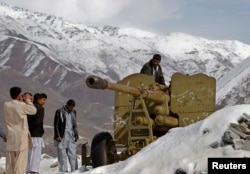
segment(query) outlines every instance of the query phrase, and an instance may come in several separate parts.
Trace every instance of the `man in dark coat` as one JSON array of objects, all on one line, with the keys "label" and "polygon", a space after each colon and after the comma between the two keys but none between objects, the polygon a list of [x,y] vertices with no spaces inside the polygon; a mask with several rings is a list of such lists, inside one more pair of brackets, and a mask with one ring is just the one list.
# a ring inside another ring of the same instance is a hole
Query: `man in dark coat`
[{"label": "man in dark coat", "polygon": [[165,82],[164,77],[162,71],[162,69],[160,65],[161,60],[161,56],[159,54],[155,54],[151,60],[145,64],[143,66],[140,73],[150,75],[154,75],[155,77],[155,82],[159,83],[160,84],[165,85]]},{"label": "man in dark coat", "polygon": [[78,134],[76,120],[76,112],[74,109],[75,105],[75,101],[73,99],[69,99],[71,100],[68,100],[66,105],[56,111],[54,121],[54,139],[56,140],[56,144],[58,153],[59,171],[60,172],[67,172],[67,157],[68,159],[71,167],[71,171],[74,171],[78,169],[77,156],[76,152],[77,148],[77,146],[75,142],[79,139]]},{"label": "man in dark coat", "polygon": [[39,173],[40,163],[41,161],[42,147],[44,147],[44,143],[43,138],[44,130],[43,126],[44,114],[45,113],[43,105],[45,104],[47,99],[47,95],[43,93],[41,94],[37,93],[34,95],[33,102],[33,103],[37,110],[37,112],[36,114],[32,116],[28,115],[28,122],[29,130],[31,135],[33,146],[33,147],[29,149],[28,155],[28,159],[27,170],[26,168],[27,173],[32,174]]}]

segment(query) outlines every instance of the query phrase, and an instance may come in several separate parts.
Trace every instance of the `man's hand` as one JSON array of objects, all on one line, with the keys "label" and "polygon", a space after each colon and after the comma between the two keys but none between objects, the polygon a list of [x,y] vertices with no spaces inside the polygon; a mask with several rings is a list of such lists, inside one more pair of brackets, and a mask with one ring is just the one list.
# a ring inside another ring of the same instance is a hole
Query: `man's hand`
[{"label": "man's hand", "polygon": [[25,102],[32,101],[32,95],[33,94],[26,92],[23,97],[23,99]]},{"label": "man's hand", "polygon": [[63,138],[60,137],[56,138],[56,140],[57,142],[61,142],[63,140],[61,139]]},{"label": "man's hand", "polygon": [[75,137],[75,142],[77,142],[79,138],[79,136],[77,134]]}]

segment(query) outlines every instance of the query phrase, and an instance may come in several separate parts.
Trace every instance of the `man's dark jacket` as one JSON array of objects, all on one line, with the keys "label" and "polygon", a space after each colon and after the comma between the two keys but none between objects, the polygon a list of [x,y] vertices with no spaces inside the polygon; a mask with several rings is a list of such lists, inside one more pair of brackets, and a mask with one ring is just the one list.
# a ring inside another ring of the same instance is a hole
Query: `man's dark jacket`
[{"label": "man's dark jacket", "polygon": [[41,105],[37,103],[34,103],[35,108],[36,106],[37,112],[35,115],[28,115],[27,117],[29,129],[31,136],[32,137],[42,137],[44,133],[43,123],[44,117],[44,107]]},{"label": "man's dark jacket", "polygon": [[[152,63],[153,59],[150,60],[150,61],[143,65],[143,66],[140,73],[146,74],[149,75],[153,75],[153,65]],[[157,82],[157,83],[165,85],[165,80],[163,75],[161,66],[159,64],[158,69],[158,70],[156,74],[155,75],[155,82]]]},{"label": "man's dark jacket", "polygon": [[59,137],[63,138],[64,136],[66,124],[66,119],[65,112],[71,113],[70,114],[72,119],[74,135],[75,139],[76,142],[78,139],[78,134],[76,120],[76,112],[75,110],[71,111],[71,112],[67,110],[65,106],[60,109],[57,110],[55,114],[54,123],[54,139],[57,139]]}]

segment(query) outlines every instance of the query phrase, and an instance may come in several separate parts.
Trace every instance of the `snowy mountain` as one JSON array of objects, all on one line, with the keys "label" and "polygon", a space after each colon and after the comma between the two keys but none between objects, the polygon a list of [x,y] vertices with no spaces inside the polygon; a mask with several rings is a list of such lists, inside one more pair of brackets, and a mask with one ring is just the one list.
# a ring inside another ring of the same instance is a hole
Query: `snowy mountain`
[{"label": "snowy mountain", "polygon": [[249,72],[250,74],[250,58],[248,58],[237,65],[237,67],[233,69],[222,77],[219,81],[218,85],[217,86],[217,101],[219,101],[221,106],[231,106],[236,104],[234,103],[242,104],[246,103],[250,103],[249,95],[250,95],[249,91],[250,81]]},{"label": "snowy mountain", "polygon": [[[86,99],[84,83],[86,76],[90,74],[94,74],[114,82],[121,79],[129,74],[139,72],[142,65],[150,59],[154,53],[159,53],[163,56],[162,65],[165,77],[168,82],[174,72],[181,72],[187,74],[202,72],[215,77],[219,84],[222,77],[227,74],[233,69],[237,69],[239,64],[250,56],[250,46],[237,41],[233,41],[211,40],[182,33],[173,33],[166,35],[159,35],[131,28],[121,28],[109,26],[100,27],[88,26],[81,24],[71,22],[54,16],[36,12],[32,12],[18,7],[12,7],[4,3],[0,3],[0,66],[8,66],[24,75],[42,83],[44,85],[56,89],[65,96],[68,97],[73,88],[78,92],[72,96],[79,98],[79,94],[85,94],[80,96]],[[225,94],[219,97],[218,106],[223,102]],[[239,88],[238,84],[233,84],[236,92]],[[235,100],[231,105],[242,102]],[[238,81],[244,77],[238,76]]]},{"label": "snowy mountain", "polygon": [[[237,69],[239,64],[250,56],[250,46],[237,41],[229,41],[211,40],[182,33],[173,33],[166,35],[159,35],[131,28],[121,28],[109,26],[100,27],[88,26],[82,24],[74,23],[65,20],[54,16],[36,12],[32,12],[18,7],[12,7],[4,3],[0,3],[0,24],[1,28],[0,33],[0,66],[8,66],[24,75],[42,83],[44,85],[56,89],[63,95],[67,97],[73,87],[77,93],[70,97],[79,97],[79,93],[86,100],[89,95],[85,95],[86,91],[84,84],[85,79],[88,74],[94,74],[114,82],[132,73],[139,72],[142,65],[146,62],[156,53],[160,53],[163,57],[162,63],[167,81],[170,81],[171,75],[175,72],[181,72],[187,74],[202,72],[215,77],[218,81],[231,70],[235,68]],[[222,104],[225,99],[224,96],[219,96],[218,105]],[[239,89],[238,84],[234,84],[235,91]],[[242,102],[235,100],[231,105]],[[238,76],[238,80],[242,78]],[[250,95],[246,93],[242,95]],[[108,101],[100,101],[104,103]]]},{"label": "snowy mountain", "polygon": [[[166,81],[170,81],[172,74],[176,72],[181,72],[185,74],[192,74],[200,72],[213,76],[217,79],[217,108],[221,108],[226,106],[240,104],[250,104],[250,94],[248,89],[250,85],[250,46],[238,41],[220,40],[211,40],[182,33],[172,33],[165,35],[160,35],[131,28],[122,28],[110,26],[98,27],[75,23],[50,15],[37,12],[32,12],[25,9],[10,6],[0,2],[0,76],[2,84],[0,88],[3,93],[0,97],[0,104],[9,99],[7,92],[9,87],[16,84],[21,85],[24,89],[29,90],[33,93],[39,91],[45,92],[49,94],[49,100],[46,106],[46,132],[48,135],[48,141],[52,141],[52,132],[53,116],[55,109],[63,104],[67,98],[74,98],[77,103],[77,110],[79,114],[78,120],[81,127],[81,135],[85,141],[90,141],[95,133],[104,130],[112,130],[113,91],[98,91],[88,89],[85,84],[86,77],[91,74],[97,75],[112,82],[115,82],[132,73],[136,73],[140,71],[141,66],[151,58],[153,54],[158,53],[162,55],[162,65]],[[2,115],[2,108],[0,108],[0,114]]]},{"label": "snowy mountain", "polygon": [[[122,28],[110,26],[98,27],[75,23],[50,15],[37,12],[32,12],[25,9],[10,6],[0,1],[0,75],[1,79],[12,79],[10,70],[18,74],[16,82],[22,86],[27,87],[34,92],[52,90],[65,100],[68,98],[75,98],[81,118],[80,124],[89,123],[92,131],[91,138],[95,131],[106,130],[112,130],[113,91],[98,91],[88,89],[85,84],[86,77],[91,74],[97,75],[112,82],[115,82],[132,73],[136,73],[140,71],[141,66],[151,58],[153,54],[158,53],[162,55],[162,65],[166,81],[169,82],[173,73],[177,72],[181,72],[185,74],[192,74],[200,72],[213,76],[217,79],[217,107],[221,108],[225,106],[246,103],[250,103],[249,99],[250,95],[248,91],[250,70],[248,65],[250,54],[250,46],[238,41],[220,40],[211,40],[182,33],[172,33],[165,35],[160,35],[132,28]],[[46,108],[50,117],[46,117],[48,125],[50,128],[55,108],[54,105],[47,105]],[[13,84],[6,80],[2,85],[3,91],[7,91],[9,86]],[[0,103],[8,99],[7,95],[0,96]],[[23,76],[30,80],[25,84],[19,76]],[[83,132],[88,129],[90,127],[83,127]],[[63,104],[62,98],[59,103]]]}]

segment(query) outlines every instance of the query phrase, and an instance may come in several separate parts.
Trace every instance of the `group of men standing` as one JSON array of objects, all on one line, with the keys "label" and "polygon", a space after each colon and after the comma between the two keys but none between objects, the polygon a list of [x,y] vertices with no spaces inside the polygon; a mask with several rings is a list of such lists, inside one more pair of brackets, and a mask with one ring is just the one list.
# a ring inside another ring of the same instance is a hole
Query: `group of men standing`
[{"label": "group of men standing", "polygon": [[[42,147],[44,147],[43,137],[44,133],[43,122],[45,113],[43,105],[46,103],[47,95],[43,93],[36,93],[33,98],[33,103],[32,101],[32,93],[24,93],[23,95],[20,87],[13,87],[9,89],[12,100],[4,103],[4,113],[7,135],[1,130],[0,132],[2,137],[6,143],[6,174],[38,174],[40,166]],[[67,159],[70,161],[71,171],[77,170],[78,167],[75,142],[78,140],[78,136],[76,120],[75,101],[71,99],[67,101],[66,105],[56,111],[54,122],[54,131],[55,135],[54,138],[56,143],[58,154],[59,172],[67,172]]]},{"label": "group of men standing", "polygon": [[[43,93],[42,94],[36,93],[33,98],[33,103],[32,101],[32,93],[25,93],[22,95],[21,87],[12,87],[10,90],[10,95],[12,100],[4,103],[4,113],[7,131],[7,135],[0,129],[0,136],[7,142],[6,149],[6,174],[35,174],[39,173],[40,161],[41,159],[42,147],[44,147],[43,137],[44,131],[43,125],[44,115],[44,109],[43,105],[46,103],[47,95]],[[70,163],[71,171],[74,171],[78,169],[78,165],[76,152],[77,148],[75,143],[79,138],[76,120],[75,101],[71,99],[67,101],[66,105],[57,110],[56,109],[54,120],[54,138],[57,148],[59,168],[59,172],[68,172],[67,161]],[[160,64],[161,60],[161,56],[159,54],[155,54],[150,61],[144,64],[140,72],[141,73],[155,76],[155,82],[165,85],[165,82]]]}]

